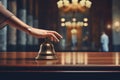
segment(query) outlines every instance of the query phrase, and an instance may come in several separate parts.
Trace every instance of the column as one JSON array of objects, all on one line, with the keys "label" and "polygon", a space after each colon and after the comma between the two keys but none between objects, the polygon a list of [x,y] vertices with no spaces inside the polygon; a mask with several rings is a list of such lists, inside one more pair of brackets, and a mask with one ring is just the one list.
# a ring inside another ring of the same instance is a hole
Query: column
[{"label": "column", "polygon": [[[27,24],[31,26],[32,28],[33,26],[33,0],[27,0],[27,5],[28,3],[27,8]],[[32,50],[33,42],[33,36],[29,35],[27,35],[27,40],[26,45],[27,43],[27,48],[25,49],[29,50]]]},{"label": "column", "polygon": [[[39,25],[38,20],[39,19],[34,19],[33,24],[34,27],[38,28],[38,23]],[[37,38],[33,38],[33,45],[38,45],[39,43],[38,39]]]},{"label": "column", "polygon": [[[120,51],[120,32],[120,28],[116,28],[119,27],[120,27],[120,4],[119,6],[120,0],[113,0],[112,6],[113,4],[112,11],[112,20],[113,18],[112,22],[113,20],[112,24],[113,23],[112,27],[113,27],[112,33],[113,37],[113,43],[114,51]],[[119,31],[117,31],[118,29]]]},{"label": "column", "polygon": [[[18,9],[17,7],[18,13],[17,14],[19,19],[20,19],[24,22],[26,23],[26,0],[17,0],[17,5]],[[17,33],[17,50],[20,51],[24,51],[26,47],[26,33],[22,31],[18,30]]]},{"label": "column", "polygon": [[[7,46],[7,50],[10,51],[15,51],[16,49],[16,28],[10,27],[9,25],[7,32],[7,43],[8,41]],[[17,11],[16,12],[17,8],[16,0],[9,0],[8,3],[8,7],[11,12],[15,15],[16,15]]]},{"label": "column", "polygon": [[[39,19],[38,21],[39,15],[39,8],[38,4],[39,6],[38,0],[35,0],[34,3],[34,15],[33,26],[37,28],[39,27]],[[33,45],[37,46],[38,44],[39,46],[39,42],[37,38],[33,38]]]},{"label": "column", "polygon": [[[7,27],[4,27],[4,28],[0,30],[0,39],[1,37],[0,42],[0,51],[6,51],[7,49]],[[0,0],[5,7],[7,8],[7,0]]]}]

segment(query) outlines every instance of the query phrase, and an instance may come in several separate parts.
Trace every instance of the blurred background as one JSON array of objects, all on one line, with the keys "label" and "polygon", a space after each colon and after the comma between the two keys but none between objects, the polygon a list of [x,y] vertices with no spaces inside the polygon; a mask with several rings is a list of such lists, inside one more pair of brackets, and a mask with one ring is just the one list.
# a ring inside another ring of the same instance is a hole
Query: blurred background
[{"label": "blurred background", "polygon": [[[91,52],[95,51],[96,52],[100,52],[101,50],[101,41],[100,43],[101,34],[103,31],[108,35],[109,39],[109,51],[111,52],[115,51],[116,52],[120,51],[120,0],[82,0],[85,4],[81,2],[79,1],[81,0],[66,0],[66,5],[64,0],[0,0],[8,10],[9,10],[13,13],[19,18],[27,24],[37,28],[43,29],[54,30],[60,33],[63,37],[63,39],[61,39],[59,43],[55,43],[53,42],[55,50],[58,51],[86,51]],[[28,35],[22,31],[16,30],[15,28],[9,27],[9,25],[4,28],[0,30],[0,51],[38,51],[39,49],[40,44],[44,42],[44,39],[37,39],[29,35]],[[82,8],[77,4],[81,4],[83,6]],[[68,7],[63,6],[65,5]]]}]

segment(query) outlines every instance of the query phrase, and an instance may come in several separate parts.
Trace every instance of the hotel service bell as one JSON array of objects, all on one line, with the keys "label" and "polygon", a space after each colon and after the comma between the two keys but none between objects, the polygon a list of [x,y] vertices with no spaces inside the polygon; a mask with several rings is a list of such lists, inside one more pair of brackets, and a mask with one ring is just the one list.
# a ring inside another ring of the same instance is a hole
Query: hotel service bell
[{"label": "hotel service bell", "polygon": [[44,60],[52,60],[53,58],[53,60],[58,58],[57,57],[55,53],[54,46],[53,45],[47,37],[45,41],[46,42],[43,42],[40,46],[40,47],[37,57],[34,58],[37,60],[41,59]]}]

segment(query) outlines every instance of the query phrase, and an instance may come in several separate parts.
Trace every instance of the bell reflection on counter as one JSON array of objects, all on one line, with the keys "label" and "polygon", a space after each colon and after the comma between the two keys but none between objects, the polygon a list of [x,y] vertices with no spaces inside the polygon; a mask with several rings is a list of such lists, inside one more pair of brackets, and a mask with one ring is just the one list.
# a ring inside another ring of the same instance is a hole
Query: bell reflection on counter
[{"label": "bell reflection on counter", "polygon": [[40,45],[40,47],[37,57],[34,58],[38,60],[41,59],[46,60],[47,59],[48,60],[57,59],[57,57],[55,53],[54,46],[53,45],[47,37],[45,41],[45,42]]}]

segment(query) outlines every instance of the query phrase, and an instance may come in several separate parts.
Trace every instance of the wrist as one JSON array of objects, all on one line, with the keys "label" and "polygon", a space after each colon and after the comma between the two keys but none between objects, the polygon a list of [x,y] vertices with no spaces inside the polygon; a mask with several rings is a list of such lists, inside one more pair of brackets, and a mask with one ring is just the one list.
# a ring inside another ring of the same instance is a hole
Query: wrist
[{"label": "wrist", "polygon": [[27,33],[30,34],[32,29],[33,28],[29,26],[27,29]]}]

